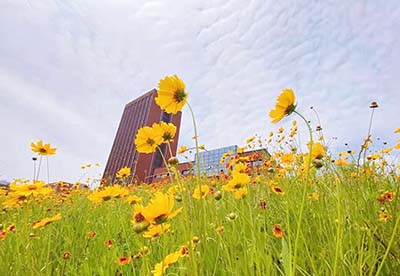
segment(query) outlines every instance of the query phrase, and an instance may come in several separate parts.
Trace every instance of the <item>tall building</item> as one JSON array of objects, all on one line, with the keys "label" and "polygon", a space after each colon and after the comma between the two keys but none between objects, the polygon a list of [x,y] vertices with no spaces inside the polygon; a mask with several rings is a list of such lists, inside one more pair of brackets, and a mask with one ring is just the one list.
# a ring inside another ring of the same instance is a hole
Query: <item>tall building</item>
[{"label": "tall building", "polygon": [[[163,121],[169,123],[173,123],[177,128],[177,130],[174,141],[171,145],[172,153],[175,156],[177,147],[178,141],[181,118],[181,111],[174,115],[163,112],[155,102],[157,90],[153,89],[140,97],[127,104],[124,110],[110,154],[104,171],[103,178],[114,181],[116,172],[121,168],[126,166],[131,168],[131,172],[134,178],[132,181],[145,182],[151,183],[153,176],[154,168],[163,166],[163,161],[159,151],[149,154],[138,153],[134,141],[138,129],[145,126],[151,126],[153,123]],[[165,144],[162,144],[161,149],[165,157],[168,159],[170,155]]]}]

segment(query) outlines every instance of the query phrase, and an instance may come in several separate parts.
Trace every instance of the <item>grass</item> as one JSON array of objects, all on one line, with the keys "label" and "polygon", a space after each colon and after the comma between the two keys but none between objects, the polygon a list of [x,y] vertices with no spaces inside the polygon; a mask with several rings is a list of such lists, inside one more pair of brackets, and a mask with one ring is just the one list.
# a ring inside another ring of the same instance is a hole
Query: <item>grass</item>
[{"label": "grass", "polygon": [[[133,211],[134,207],[124,202],[124,198],[116,198],[97,204],[88,200],[86,191],[72,191],[69,195],[55,194],[30,198],[22,207],[4,209],[0,216],[0,220],[4,229],[10,224],[15,224],[16,229],[8,233],[4,240],[0,240],[0,254],[1,258],[0,275],[150,275],[156,263],[161,262],[167,254],[172,253],[188,243],[195,235],[200,241],[189,250],[189,255],[181,258],[167,269],[166,275],[376,275],[378,271],[382,275],[392,275],[400,270],[400,246],[398,236],[399,206],[397,197],[382,204],[376,199],[384,191],[399,192],[399,178],[376,172],[355,176],[355,166],[340,170],[338,175],[322,168],[325,172],[313,172],[308,183],[302,174],[283,177],[278,177],[275,173],[264,174],[247,185],[248,195],[238,200],[229,192],[223,192],[223,197],[217,201],[211,193],[201,200],[189,197],[198,185],[196,178],[182,180],[191,193],[184,192],[174,208],[182,206],[183,210],[178,216],[169,220],[172,231],[161,235],[153,240],[147,239],[132,230]],[[146,202],[152,197],[155,191],[166,190],[170,185],[160,185],[156,187],[143,186],[131,188],[129,193],[139,195]],[[294,268],[294,245],[299,218],[299,212],[304,186],[307,192],[297,246],[298,257]],[[62,219],[38,229],[32,229],[32,222],[57,213],[62,213]],[[150,251],[125,265],[116,264],[119,257],[133,256],[146,245]],[[201,184],[212,186],[219,191],[226,182],[201,178]],[[272,178],[283,191],[284,195],[275,194],[269,185]],[[382,207],[391,216],[387,222],[379,221],[378,216]],[[275,224],[280,224],[283,231],[283,238],[275,237],[272,230]],[[103,243],[108,240],[114,241],[110,248]],[[87,238],[90,231],[97,233],[94,238]],[[64,252],[70,252],[70,258],[63,259]],[[3,195],[0,201],[5,201],[7,196]]]}]

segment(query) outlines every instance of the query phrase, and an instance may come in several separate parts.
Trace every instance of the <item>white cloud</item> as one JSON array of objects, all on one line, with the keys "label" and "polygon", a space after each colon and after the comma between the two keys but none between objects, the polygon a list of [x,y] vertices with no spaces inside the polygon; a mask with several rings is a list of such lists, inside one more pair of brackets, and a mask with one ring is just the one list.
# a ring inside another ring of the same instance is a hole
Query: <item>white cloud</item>
[{"label": "white cloud", "polygon": [[[398,125],[400,95],[396,88],[397,73],[400,62],[400,47],[397,32],[400,28],[400,7],[396,1],[336,1],[332,3],[316,1],[227,1],[111,1],[25,1],[13,0],[0,2],[0,98],[2,105],[0,112],[2,133],[1,138],[0,174],[9,177],[31,177],[29,142],[42,139],[59,147],[59,152],[52,160],[52,178],[74,181],[82,174],[79,167],[82,163],[99,161],[104,164],[108,156],[124,106],[128,102],[156,86],[159,79],[168,74],[178,73],[187,83],[191,103],[196,114],[201,141],[210,148],[243,143],[245,138],[255,133],[265,136],[268,131],[279,127],[270,124],[267,115],[281,89],[285,87],[293,87],[298,95],[299,107],[315,124],[315,116],[308,108],[314,105],[318,111],[327,137],[338,137],[337,146],[347,141],[355,148],[366,133],[369,117],[369,103],[375,99],[380,105],[375,117],[373,132],[383,140],[394,141],[392,132]],[[180,144],[189,144],[193,135],[189,113],[185,109],[180,136]],[[287,126],[290,120],[285,120],[281,125]]]}]

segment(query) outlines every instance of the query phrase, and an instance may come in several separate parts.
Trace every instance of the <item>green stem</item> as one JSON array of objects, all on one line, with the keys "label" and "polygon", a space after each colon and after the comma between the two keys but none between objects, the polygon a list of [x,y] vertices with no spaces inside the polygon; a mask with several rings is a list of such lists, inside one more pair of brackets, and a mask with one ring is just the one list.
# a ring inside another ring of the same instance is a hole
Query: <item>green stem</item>
[{"label": "green stem", "polygon": [[[196,156],[197,176],[197,181],[199,192],[201,193],[200,169],[200,165],[199,150],[198,136],[195,118],[193,110],[189,103],[187,103],[188,106],[191,114],[193,125],[194,131],[194,135],[196,150]],[[203,220],[203,224],[200,230],[202,234],[202,238],[205,238],[205,232],[207,224],[206,212],[205,205],[205,198],[201,197],[200,200],[201,207]]]},{"label": "green stem", "polygon": [[302,219],[304,208],[306,197],[307,186],[309,178],[310,173],[310,169],[312,157],[312,151],[313,143],[312,130],[310,125],[307,119],[302,115],[296,111],[293,111],[304,121],[308,128],[310,140],[309,152],[307,168],[306,181],[304,185],[303,191],[302,194],[302,200],[300,208],[297,226],[295,239],[294,246],[293,265],[293,269],[291,272],[294,276],[296,269],[298,244],[298,242],[300,234],[300,230],[302,221]]},{"label": "green stem", "polygon": [[[357,176],[359,176],[359,171],[361,155],[364,150],[364,155],[363,162],[364,168],[365,166],[366,156],[367,152],[367,148],[366,148],[369,142],[370,141],[366,140],[362,146],[361,147],[360,151],[358,155],[357,164]],[[372,126],[372,122],[374,113],[374,109],[373,107],[370,118],[368,131],[367,135],[367,139],[369,139],[370,139],[370,135]]]},{"label": "green stem", "polygon": [[198,179],[200,179],[200,171],[199,152],[198,137],[197,130],[194,113],[189,103],[187,103],[189,109],[191,114],[193,125],[194,131],[194,135],[196,150],[196,157],[197,175]]},{"label": "green stem", "polygon": [[42,156],[40,156],[38,168],[36,178],[36,180],[38,180],[40,172],[41,165],[42,161]]},{"label": "green stem", "polygon": [[172,149],[169,140],[167,143],[170,155],[170,157],[174,157],[172,153]]},{"label": "green stem", "polygon": [[47,184],[49,184],[49,167],[48,156],[46,156],[46,160],[47,172]]},{"label": "green stem", "polygon": [[171,184],[173,183],[173,179],[170,171],[169,168],[168,164],[164,156],[163,152],[162,152],[160,147],[158,145],[157,148],[158,149],[161,156],[166,167],[170,180]]},{"label": "green stem", "polygon": [[388,245],[386,249],[385,253],[379,266],[375,275],[376,276],[378,276],[383,267],[385,261],[390,251],[392,245],[394,241],[397,231],[397,229],[399,225],[400,219],[400,215],[398,215],[396,221],[391,237]]}]

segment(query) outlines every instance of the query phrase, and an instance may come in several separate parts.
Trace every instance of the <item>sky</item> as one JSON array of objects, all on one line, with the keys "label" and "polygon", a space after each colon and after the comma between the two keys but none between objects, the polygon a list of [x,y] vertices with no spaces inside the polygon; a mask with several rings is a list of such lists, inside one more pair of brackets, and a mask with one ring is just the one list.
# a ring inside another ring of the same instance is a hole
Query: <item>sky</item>
[{"label": "sky", "polygon": [[[210,149],[236,144],[243,145],[246,138],[256,134],[266,138],[267,134],[281,126],[288,127],[294,117],[288,118],[277,124],[271,124],[268,115],[282,89],[293,88],[297,97],[298,109],[316,126],[316,118],[309,106],[317,110],[327,139],[333,149],[340,150],[345,142],[357,150],[367,132],[370,113],[369,105],[371,101],[379,102],[373,119],[372,136],[393,145],[397,139],[393,131],[400,126],[400,93],[398,87],[400,60],[400,2],[396,0],[320,1],[303,0],[293,1],[257,0],[241,1],[115,0],[111,1],[95,0],[1,0],[0,8],[0,179],[29,178],[33,177],[31,142],[42,140],[58,148],[56,155],[49,158],[50,181],[66,180],[73,183],[82,177],[81,164],[98,162],[102,165],[96,173],[101,174],[108,157],[125,104],[157,86],[159,80],[168,75],[177,74],[185,81],[190,103],[194,110],[198,126],[200,141]],[[192,145],[193,129],[189,112],[185,107],[183,114],[179,144]],[[301,136],[306,133],[305,124],[299,124]],[[46,176],[42,169],[42,179]]]}]

